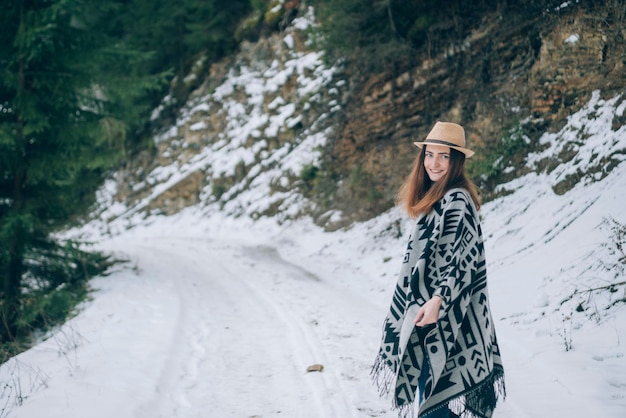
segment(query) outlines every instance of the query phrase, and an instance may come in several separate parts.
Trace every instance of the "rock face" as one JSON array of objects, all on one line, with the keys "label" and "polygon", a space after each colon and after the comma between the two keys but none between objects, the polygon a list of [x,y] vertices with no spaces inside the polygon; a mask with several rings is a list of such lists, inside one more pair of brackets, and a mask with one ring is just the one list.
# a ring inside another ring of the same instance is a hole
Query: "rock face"
[{"label": "rock face", "polygon": [[[625,80],[626,45],[624,41],[624,9],[614,6],[596,10],[563,10],[514,24],[495,15],[485,17],[480,25],[459,46],[450,48],[447,53],[434,57],[421,56],[395,74],[389,72],[351,81],[355,87],[346,111],[346,117],[332,152],[336,160],[345,162],[348,168],[358,164],[368,175],[370,186],[375,188],[385,205],[390,205],[398,186],[410,169],[416,150],[411,144],[414,139],[423,138],[436,120],[460,121],[466,128],[468,145],[479,152],[473,160],[480,163],[485,153],[500,146],[499,142],[508,130],[521,124],[528,137],[559,128],[567,117],[579,109],[589,100],[594,90],[599,90],[607,97],[624,92]],[[374,213],[380,209],[380,201],[363,203],[367,213]],[[616,120],[614,129],[624,123]],[[343,171],[342,176],[347,177],[349,172]]]},{"label": "rock face", "polygon": [[200,192],[202,188],[204,180],[204,174],[201,170],[197,170],[190,173],[166,189],[152,200],[146,208],[150,211],[159,211],[167,215],[171,215],[176,213],[188,206],[200,203]]},{"label": "rock face", "polygon": [[544,36],[538,59],[530,71],[529,83],[532,89],[531,110],[533,116],[553,120],[561,119],[568,116],[573,108],[579,108],[588,100],[591,92],[596,89],[608,90],[623,89],[623,82],[625,54],[625,46],[622,32],[600,16],[581,13],[571,16]]},{"label": "rock face", "polygon": [[[188,206],[198,204],[236,216],[278,216],[280,220],[310,214],[319,223],[334,229],[375,215],[391,206],[395,195],[417,152],[411,141],[424,137],[436,119],[456,121],[466,126],[468,145],[478,151],[471,164],[491,164],[485,156],[498,151],[503,137],[512,128],[519,127],[531,146],[540,133],[558,129],[567,117],[582,107],[597,89],[606,97],[624,93],[626,50],[624,38],[624,11],[618,2],[607,1],[602,10],[577,8],[554,11],[532,19],[505,19],[496,14],[485,16],[472,32],[434,57],[425,48],[391,71],[366,76],[346,72],[339,66],[329,66],[307,38],[307,27],[313,23],[311,8],[285,31],[254,42],[243,42],[237,55],[213,66],[204,83],[191,95],[172,127],[156,134],[153,154],[144,153],[119,174],[117,200],[136,210],[172,214]],[[510,177],[524,170],[523,155],[511,160]],[[616,116],[613,129],[625,124],[624,118]],[[558,155],[561,159],[575,158],[575,153]]]}]

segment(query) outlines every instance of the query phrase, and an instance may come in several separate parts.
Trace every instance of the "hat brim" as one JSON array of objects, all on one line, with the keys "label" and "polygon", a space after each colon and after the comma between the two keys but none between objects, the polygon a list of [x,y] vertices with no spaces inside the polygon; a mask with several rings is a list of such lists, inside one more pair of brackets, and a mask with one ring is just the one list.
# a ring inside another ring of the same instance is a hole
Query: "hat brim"
[{"label": "hat brim", "polygon": [[475,152],[466,148],[456,146],[452,145],[444,145],[426,141],[422,142],[413,142],[414,145],[420,148],[421,148],[425,145],[429,145],[446,146],[450,148],[452,148],[463,153],[467,159],[468,158],[469,158],[475,154]]}]

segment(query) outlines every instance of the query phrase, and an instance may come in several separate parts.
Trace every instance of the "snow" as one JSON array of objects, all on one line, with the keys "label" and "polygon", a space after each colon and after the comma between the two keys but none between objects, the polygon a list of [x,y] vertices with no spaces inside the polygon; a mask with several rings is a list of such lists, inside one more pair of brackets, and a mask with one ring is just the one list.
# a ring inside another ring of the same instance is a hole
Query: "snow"
[{"label": "snow", "polygon": [[[1,367],[2,380],[14,395],[19,382],[22,405],[10,404],[7,416],[14,417],[264,417],[394,417],[387,400],[379,398],[369,379],[369,370],[380,340],[380,327],[387,308],[410,222],[396,209],[349,229],[327,234],[304,219],[280,225],[272,219],[231,218],[218,213],[208,216],[197,206],[170,217],[152,217],[133,228],[112,236],[101,235],[89,224],[81,231],[99,239],[98,247],[130,261],[108,276],[92,280],[93,300],[84,304],[78,315],[44,341]],[[603,217],[611,216],[623,224],[626,164],[620,164],[601,182],[586,185],[559,197],[551,192],[540,174],[529,175],[514,193],[485,205],[481,211],[487,243],[491,300],[506,370],[508,397],[497,409],[495,417],[587,416],[622,417],[626,410],[624,345],[626,317],[623,306],[617,305],[598,321],[575,315],[566,321],[546,309],[562,294],[562,270],[574,266],[565,276],[585,278],[585,273],[575,266],[607,237],[598,227]],[[324,371],[307,373],[307,366],[322,363]],[[567,226],[551,229],[566,214]]]},{"label": "snow", "polygon": [[[335,70],[325,67],[320,53],[299,54],[285,38],[293,57],[283,67],[273,62],[266,71],[241,66],[208,96],[185,108],[175,126],[155,138],[155,143],[183,147],[180,131],[204,129],[206,122],[193,118],[219,104],[223,112],[226,132],[185,162],[176,160],[147,174],[144,183],[152,187],[146,197],[131,208],[113,200],[119,179],[108,180],[98,194],[100,217],[67,235],[92,240],[97,248],[124,259],[109,275],[91,280],[92,296],[69,322],[45,336],[37,345],[0,366],[0,418],[111,418],[207,418],[299,417],[304,418],[395,417],[388,399],[380,399],[369,377],[411,223],[398,208],[346,229],[326,233],[300,214],[303,207],[312,203],[289,188],[288,176],[296,176],[305,165],[318,163],[329,132],[308,127],[297,141],[269,150],[268,138],[300,120],[294,104],[279,96],[263,109],[265,92],[278,92],[291,74],[298,74],[298,97],[312,101],[321,89],[329,88]],[[614,245],[612,221],[626,225],[626,162],[626,128],[612,129],[613,117],[625,114],[626,102],[620,95],[606,100],[598,93],[557,132],[541,136],[542,151],[527,156],[528,174],[498,187],[504,196],[482,206],[481,214],[487,254],[490,296],[505,368],[508,398],[496,408],[495,418],[566,417],[623,417],[626,413],[626,317],[623,255]],[[228,190],[218,203],[207,189],[202,191],[199,204],[168,217],[143,212],[153,199],[197,170],[207,170],[213,176],[232,172],[242,162],[248,166],[247,177]],[[568,150],[576,155],[548,171],[544,163]],[[554,186],[576,175],[581,179],[568,191],[557,195]],[[275,218],[258,217],[272,205],[279,206]],[[342,213],[334,210],[326,215],[333,220],[342,220]],[[323,365],[322,372],[306,372],[314,363]],[[231,96],[245,94],[247,108]],[[616,283],[615,292],[596,290]],[[296,24],[304,28],[312,22],[299,18]],[[274,183],[283,189],[271,192]]]},{"label": "snow", "polygon": [[286,46],[290,49],[293,49],[294,47],[294,39],[292,35],[291,34],[287,34],[284,38],[284,42]]}]

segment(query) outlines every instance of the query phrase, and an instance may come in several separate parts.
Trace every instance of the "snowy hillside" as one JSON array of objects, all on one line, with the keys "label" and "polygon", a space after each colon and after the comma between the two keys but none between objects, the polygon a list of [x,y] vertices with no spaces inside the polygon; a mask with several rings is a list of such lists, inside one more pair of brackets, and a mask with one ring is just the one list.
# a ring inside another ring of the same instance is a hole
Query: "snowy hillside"
[{"label": "snowy hillside", "polygon": [[[101,192],[99,217],[70,234],[94,241],[98,247],[128,261],[109,276],[93,280],[93,300],[84,304],[76,317],[33,348],[0,367],[0,417],[25,418],[133,417],[226,418],[278,417],[333,418],[394,417],[389,400],[379,399],[368,377],[411,222],[396,208],[367,222],[326,233],[306,217],[297,218],[311,202],[279,181],[314,162],[325,139],[324,130],[302,131],[294,141],[273,148],[261,140],[250,147],[248,135],[272,136],[273,130],[295,122],[288,101],[271,102],[269,117],[253,99],[286,76],[300,76],[304,96],[329,88],[332,73],[317,55],[294,55],[292,66],[285,69],[240,69],[204,98],[183,109],[176,130],[156,140],[163,145],[162,164],[144,177],[151,188],[131,206],[113,202],[120,185],[111,180]],[[496,408],[495,418],[590,417],[622,418],[626,413],[626,300],[624,239],[619,226],[626,224],[626,126],[613,130],[613,118],[626,115],[626,100],[622,95],[604,101],[597,92],[586,106],[572,116],[558,133],[545,133],[540,140],[546,147],[526,160],[531,173],[501,186],[504,196],[484,205],[481,211],[485,236],[491,301],[504,360],[508,398]],[[195,157],[172,156],[171,144],[179,140],[178,130],[203,128],[190,115],[200,115],[208,101],[227,109],[228,137],[197,146]],[[198,202],[169,217],[149,207],[159,195],[151,192],[171,188],[184,174],[200,170],[211,175]],[[230,173],[241,160],[246,162],[246,175],[230,193],[217,198],[211,191],[217,176]],[[251,109],[240,109],[224,98],[239,89],[251,98]],[[577,185],[559,195],[553,188],[576,175]],[[559,165],[546,164],[566,148],[574,157]],[[277,217],[258,215],[276,204],[283,207]],[[314,364],[322,364],[323,371],[306,372]],[[133,185],[140,192],[145,184]]]},{"label": "snowy hillside", "polygon": [[[147,215],[172,214],[187,206],[199,204],[212,213],[216,211],[233,216],[274,216],[281,221],[316,211],[312,202],[304,200],[300,191],[302,171],[307,167],[317,167],[332,127],[333,115],[341,110],[340,97],[346,82],[335,74],[341,71],[324,63],[323,53],[311,49],[305,30],[314,22],[310,8],[305,16],[296,19],[286,33],[274,36],[256,44],[244,44],[232,63],[214,74],[195,91],[179,113],[174,126],[159,132],[153,140],[158,155],[147,164],[134,164],[111,180],[100,194],[98,207],[100,219],[110,221],[120,216],[132,225]],[[152,116],[158,119],[161,109],[157,109]],[[171,98],[167,96],[163,102],[165,106]]]}]

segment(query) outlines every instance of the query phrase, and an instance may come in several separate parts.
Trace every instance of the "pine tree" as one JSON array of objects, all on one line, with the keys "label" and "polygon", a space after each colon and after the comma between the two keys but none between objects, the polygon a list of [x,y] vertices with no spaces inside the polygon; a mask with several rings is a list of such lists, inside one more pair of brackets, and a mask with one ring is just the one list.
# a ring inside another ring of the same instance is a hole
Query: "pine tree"
[{"label": "pine tree", "polygon": [[164,0],[129,0],[125,13],[119,17],[119,24],[127,30],[128,42],[137,49],[152,53],[152,57],[146,68],[147,73],[170,70],[170,75],[180,84],[201,54],[209,63],[214,62],[233,50],[236,44],[233,34],[239,21],[250,9],[249,0],[182,0],[175,2]]},{"label": "pine tree", "polygon": [[112,37],[109,22],[123,2],[103,2],[96,0],[17,0],[4,2],[0,19],[0,174],[0,342],[18,339],[29,325],[19,321],[25,310],[24,301],[33,290],[32,282],[52,288],[68,281],[72,277],[52,277],[53,272],[60,273],[63,269],[45,268],[47,263],[58,263],[58,259],[77,254],[75,246],[68,247],[52,238],[51,233],[66,224],[71,217],[89,205],[104,173],[123,156],[126,134],[133,118],[137,116],[136,104],[145,91],[158,86],[158,80],[146,78],[129,69],[145,57],[126,48],[119,38]]},{"label": "pine tree", "polygon": [[391,2],[387,0],[314,0],[316,15],[321,23],[320,28],[324,35],[323,40],[324,48],[328,53],[331,59],[345,59],[363,71],[371,71],[385,66],[396,56],[406,52],[396,38],[393,30],[389,12]]}]

